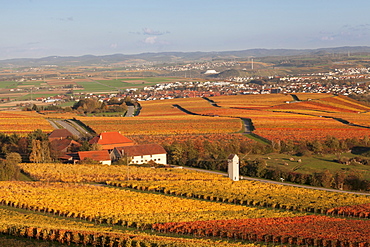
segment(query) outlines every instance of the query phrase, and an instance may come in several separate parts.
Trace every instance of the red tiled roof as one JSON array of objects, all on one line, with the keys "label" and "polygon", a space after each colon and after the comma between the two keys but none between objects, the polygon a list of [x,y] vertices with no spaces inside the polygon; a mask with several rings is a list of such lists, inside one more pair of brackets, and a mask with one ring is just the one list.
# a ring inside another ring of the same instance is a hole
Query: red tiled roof
[{"label": "red tiled roof", "polygon": [[129,156],[139,156],[148,155],[161,154],[165,154],[167,153],[163,147],[157,144],[144,144],[142,145],[135,145],[131,146],[117,147],[116,149],[120,151],[123,150]]},{"label": "red tiled roof", "polygon": [[107,150],[102,150],[98,151],[86,151],[78,152],[78,155],[80,160],[85,160],[83,159],[89,158],[93,160],[99,161],[103,161],[110,160],[110,156]]},{"label": "red tiled roof", "polygon": [[67,148],[71,146],[81,147],[81,144],[73,140],[65,139],[54,139],[54,140],[50,142],[51,147],[53,150],[60,151],[67,151]]},{"label": "red tiled roof", "polygon": [[53,130],[49,136],[50,139],[57,139],[55,138],[61,139],[69,137],[71,137],[74,135],[71,132],[66,129],[55,129],[57,130]]},{"label": "red tiled roof", "polygon": [[122,135],[118,132],[104,132],[99,135],[100,136],[95,137],[89,141],[90,144],[99,143],[97,144],[103,145],[127,143],[133,143],[133,141]]}]

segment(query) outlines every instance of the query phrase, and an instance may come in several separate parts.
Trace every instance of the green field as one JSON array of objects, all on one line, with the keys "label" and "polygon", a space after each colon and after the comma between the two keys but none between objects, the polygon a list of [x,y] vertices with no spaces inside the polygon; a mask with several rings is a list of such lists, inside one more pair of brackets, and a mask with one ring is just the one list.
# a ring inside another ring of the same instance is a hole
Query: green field
[{"label": "green field", "polygon": [[78,85],[82,86],[85,89],[78,89],[74,91],[91,92],[109,92],[117,90],[109,86],[100,84],[97,82],[90,82],[86,81],[88,82],[78,82]]},{"label": "green field", "polygon": [[170,82],[174,81],[178,81],[178,78],[156,77],[149,77],[147,78],[125,78],[121,79],[105,80],[98,80],[96,81],[100,83],[109,86],[109,87],[118,89],[131,88],[135,87],[136,88],[141,88],[146,86],[150,86],[154,85],[158,83]]},{"label": "green field", "polygon": [[42,85],[43,84],[47,85],[46,84],[44,81],[26,81],[22,82],[12,81],[2,81],[1,83],[0,81],[1,88],[11,89],[20,88],[25,88],[38,87]]},{"label": "green field", "polygon": [[[358,173],[360,172],[364,179],[370,180],[370,166],[362,165],[358,164],[354,165],[341,164],[335,161],[338,157],[335,155],[325,155],[321,156],[317,155],[307,156],[299,156],[283,154],[270,153],[266,155],[249,155],[243,159],[247,160],[251,160],[260,159],[265,160],[268,167],[276,167],[282,170],[306,174],[311,174],[317,172],[322,172],[328,169],[333,175],[337,172],[342,171]],[[350,153],[344,153],[340,156],[350,158],[357,156]],[[298,162],[299,159],[302,162]]]},{"label": "green field", "polygon": [[141,80],[150,83],[155,83],[168,82],[181,80],[180,78],[172,77],[149,77],[145,78],[126,78],[123,80],[128,81],[134,81]]},{"label": "green field", "polygon": [[2,81],[1,84],[1,88],[11,89],[12,88],[16,88],[18,83],[19,82],[11,81]]},{"label": "green field", "polygon": [[110,87],[110,88],[115,87],[113,88],[119,89],[131,87],[137,87],[137,85],[130,83],[125,82],[121,80],[117,79],[118,80],[98,80],[98,82],[99,82]]},{"label": "green field", "polygon": [[32,93],[32,96],[29,92],[29,94],[24,95],[17,98],[17,100],[21,101],[26,100],[30,100],[32,98],[34,101],[37,97],[38,98],[44,97],[43,98],[47,97],[54,96],[57,94],[55,93]]},{"label": "green field", "polygon": [[31,87],[37,87],[43,85],[41,84],[47,85],[46,82],[42,81],[27,81],[23,82],[19,82],[17,83],[18,85],[16,86],[20,87],[24,86]]}]

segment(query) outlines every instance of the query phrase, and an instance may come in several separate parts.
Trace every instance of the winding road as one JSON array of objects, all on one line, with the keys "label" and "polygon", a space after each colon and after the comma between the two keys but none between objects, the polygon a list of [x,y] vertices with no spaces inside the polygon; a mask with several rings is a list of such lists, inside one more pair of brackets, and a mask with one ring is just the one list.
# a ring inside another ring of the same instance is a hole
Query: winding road
[{"label": "winding road", "polygon": [[72,133],[72,134],[80,139],[84,139],[88,137],[92,137],[92,135],[78,124],[71,120],[61,120],[57,119],[59,120],[48,120],[51,125],[56,129],[57,129],[61,128],[59,126],[66,129]]}]

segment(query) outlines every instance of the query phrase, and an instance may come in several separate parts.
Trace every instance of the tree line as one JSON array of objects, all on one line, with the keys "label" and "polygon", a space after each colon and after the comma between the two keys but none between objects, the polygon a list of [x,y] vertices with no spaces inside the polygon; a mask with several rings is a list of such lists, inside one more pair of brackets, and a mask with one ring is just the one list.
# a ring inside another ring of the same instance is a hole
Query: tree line
[{"label": "tree line", "polygon": [[128,106],[139,105],[128,96],[122,99],[115,97],[113,97],[107,100],[100,100],[96,97],[88,98],[81,99],[75,103],[70,107],[63,107],[56,105],[38,106],[35,104],[27,106],[22,109],[25,111],[33,111],[40,112],[47,111],[70,112],[75,112],[82,115],[87,114],[110,113],[118,113],[123,116],[127,112]]},{"label": "tree line", "polygon": [[[340,170],[334,173],[327,170],[314,172],[310,174],[301,173],[296,170],[287,169],[285,166],[268,166],[266,160],[261,158],[249,159],[250,154],[266,155],[272,153],[288,154],[298,156],[303,156],[335,154],[337,158],[333,161],[338,163],[370,165],[370,158],[365,157],[370,155],[370,139],[366,136],[361,139],[357,138],[341,139],[332,136],[328,136],[323,140],[303,140],[297,143],[290,140],[279,141],[268,144],[264,144],[257,142],[252,143],[234,139],[215,141],[199,141],[190,139],[184,142],[175,142],[171,144],[163,144],[168,154],[168,159],[170,164],[200,168],[227,172],[227,157],[232,153],[237,154],[241,157],[240,166],[240,175],[270,179],[278,181],[283,181],[301,184],[331,188],[350,190],[370,190],[370,181],[364,179],[361,173],[355,169]],[[341,154],[355,148],[362,147],[361,157],[351,158],[342,157]]]}]

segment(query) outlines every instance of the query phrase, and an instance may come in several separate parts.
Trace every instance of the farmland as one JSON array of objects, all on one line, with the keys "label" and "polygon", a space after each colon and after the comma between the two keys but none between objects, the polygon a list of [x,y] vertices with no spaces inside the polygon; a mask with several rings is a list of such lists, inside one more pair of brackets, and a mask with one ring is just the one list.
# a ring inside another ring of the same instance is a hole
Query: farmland
[{"label": "farmland", "polygon": [[[355,137],[360,138],[370,134],[368,112],[370,107],[354,101],[342,96],[338,96],[318,94],[302,94],[297,96],[307,100],[297,101],[293,101],[291,95],[271,95],[267,96],[259,95],[235,96],[229,96],[211,97],[212,101],[220,107],[211,106],[208,102],[199,98],[193,99],[187,99],[171,100],[167,105],[163,102],[159,103],[160,105],[148,103],[148,110],[145,109],[146,104],[143,104],[143,115],[149,115],[158,111],[153,105],[157,105],[166,109],[172,105],[177,104],[189,111],[196,114],[214,116],[223,116],[239,118],[251,118],[255,129],[255,133],[269,140],[283,140],[290,139],[294,140],[303,139],[322,139],[326,137],[328,133],[338,138],[348,138]],[[352,125],[345,124],[337,119],[346,121]]]},{"label": "farmland", "polygon": [[349,138],[361,138],[370,134],[369,113],[370,107],[343,96],[337,96],[322,94],[299,94],[295,95],[303,100],[296,101],[289,95],[278,94],[276,95],[245,95],[212,97],[210,102],[202,98],[191,98],[141,102],[141,108],[140,115],[134,119],[85,117],[79,117],[80,120],[88,125],[98,133],[108,129],[120,131],[128,135],[148,135],[216,133],[230,134],[244,131],[240,118],[251,119],[253,133],[271,141],[290,140],[296,141],[303,140],[325,139],[328,134],[340,139]]},{"label": "farmland", "polygon": [[54,129],[47,120],[43,117],[36,113],[32,112],[22,112],[16,111],[18,112],[0,112],[0,133],[6,133],[10,134],[14,133],[22,135],[27,134],[37,129],[39,129],[45,132],[50,132]]},{"label": "farmland", "polygon": [[[168,134],[173,135],[177,134],[220,133],[231,133],[240,131],[242,128],[242,124],[240,120],[231,118],[214,118],[210,117],[206,118],[198,116],[193,116],[180,115],[176,116],[166,116],[138,117],[132,118],[110,117],[78,117],[78,119],[94,129],[98,134],[108,129],[112,131],[119,131],[125,135],[159,135]],[[138,130],[137,126],[141,126]]]},{"label": "farmland", "polygon": [[[369,212],[370,197],[365,194],[350,194],[317,190],[248,180],[232,181],[221,175],[168,167],[160,168],[118,165],[105,166],[93,164],[64,164],[56,163],[23,163],[18,165],[31,181],[0,181],[0,231],[4,234],[59,242],[65,244],[109,246],[226,246],[253,246],[257,244],[336,246],[369,246]],[[347,97],[328,94],[239,95],[198,98],[182,98],[140,102],[141,111],[136,117],[104,117],[80,115],[72,111],[67,113],[24,111],[2,111],[0,117],[0,131],[5,134],[15,133],[24,136],[39,128],[46,133],[53,130],[47,119],[76,119],[97,133],[108,131],[118,131],[138,143],[160,143],[167,149],[170,165],[186,165],[216,170],[225,170],[225,161],[230,153],[238,153],[241,157],[241,172],[254,172],[256,177],[265,175],[274,180],[284,178],[286,182],[299,183],[350,190],[359,184],[366,190],[370,174],[369,166],[361,160],[350,161],[358,156],[346,150],[356,145],[365,145],[370,132],[368,106]],[[319,143],[308,156],[300,149],[295,149],[303,154],[298,157],[291,151],[285,151],[288,142],[293,143],[292,148],[306,144]],[[99,80],[93,87],[120,87],[122,83],[114,80],[103,82]],[[339,142],[336,152],[331,152],[330,142]],[[361,172],[361,179],[354,176]],[[347,179],[341,179],[340,174],[345,175]]]},{"label": "farmland", "polygon": [[[1,81],[0,98],[7,98],[12,101],[15,105],[16,101],[25,100],[30,100],[38,98],[46,98],[51,96],[62,95],[72,91],[77,94],[81,93],[85,94],[94,93],[116,93],[122,90],[133,88],[141,88],[154,85],[160,83],[180,81],[187,81],[187,79],[174,77],[116,77],[116,71],[108,74],[96,73],[92,73],[84,68],[77,68],[71,71],[67,70],[64,76],[56,76],[60,71],[51,68],[37,71],[26,71],[23,73],[17,73],[17,76],[23,76],[22,80],[5,81]],[[35,102],[39,104],[41,102]]]}]

